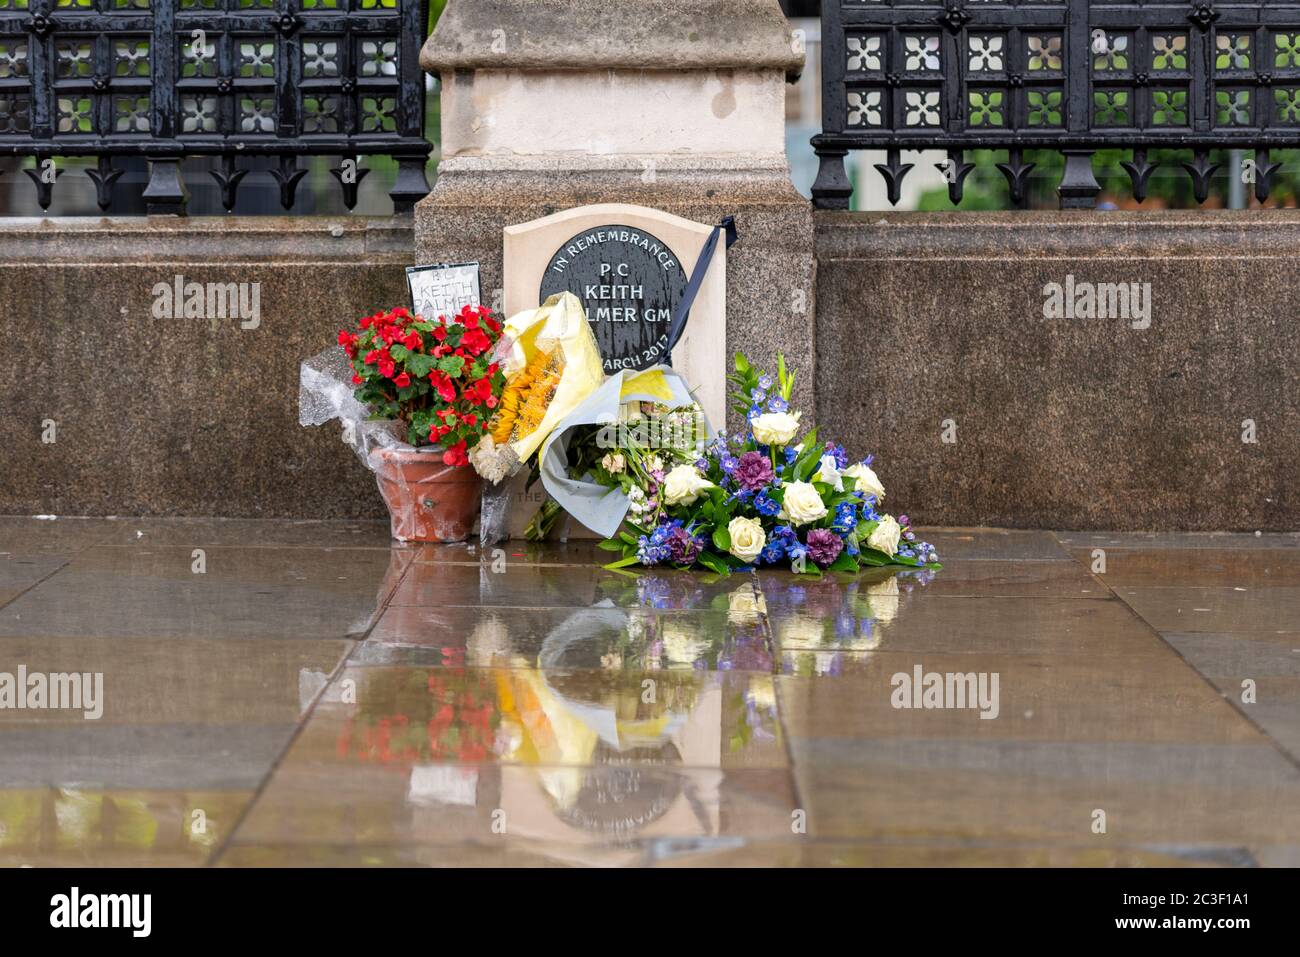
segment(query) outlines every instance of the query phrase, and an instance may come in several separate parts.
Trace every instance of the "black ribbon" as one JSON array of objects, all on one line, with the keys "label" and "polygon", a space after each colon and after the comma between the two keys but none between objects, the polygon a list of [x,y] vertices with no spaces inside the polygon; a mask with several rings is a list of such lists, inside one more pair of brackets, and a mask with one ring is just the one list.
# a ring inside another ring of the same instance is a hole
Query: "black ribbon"
[{"label": "black ribbon", "polygon": [[671,353],[684,333],[689,317],[691,308],[710,267],[720,235],[725,231],[726,235],[726,248],[730,249],[734,245],[738,238],[734,217],[726,215],[714,228],[702,248],[683,295],[674,312],[669,329],[667,345],[663,363],[672,366]]}]

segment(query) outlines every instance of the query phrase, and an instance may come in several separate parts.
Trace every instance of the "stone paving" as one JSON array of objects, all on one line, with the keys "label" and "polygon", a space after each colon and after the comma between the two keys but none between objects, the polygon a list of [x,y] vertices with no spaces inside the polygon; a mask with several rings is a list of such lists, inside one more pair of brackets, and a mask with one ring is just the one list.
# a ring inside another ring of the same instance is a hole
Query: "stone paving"
[{"label": "stone paving", "polygon": [[[1095,534],[971,529],[926,530],[946,563],[941,571],[803,582],[771,571],[722,579],[674,572],[604,572],[593,544],[510,545],[484,556],[471,546],[392,547],[385,524],[0,518],[0,865],[1300,865],[1300,536]],[[32,674],[103,673],[98,720],[77,709],[15,707],[19,669]],[[898,708],[900,677],[984,674],[985,700],[943,699],[967,707]]]}]

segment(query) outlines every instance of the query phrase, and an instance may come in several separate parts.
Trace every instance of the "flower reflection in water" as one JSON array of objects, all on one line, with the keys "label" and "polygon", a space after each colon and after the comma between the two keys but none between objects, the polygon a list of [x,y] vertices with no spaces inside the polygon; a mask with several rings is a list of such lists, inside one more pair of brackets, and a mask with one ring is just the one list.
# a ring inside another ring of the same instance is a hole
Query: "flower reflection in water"
[{"label": "flower reflection in water", "polygon": [[346,705],[335,743],[335,757],[411,772],[409,804],[425,808],[458,804],[506,814],[512,835],[559,842],[592,841],[618,848],[645,836],[717,836],[720,827],[722,771],[734,767],[781,768],[786,764],[777,716],[772,650],[761,596],[748,580],[728,589],[706,591],[695,576],[662,573],[608,585],[635,591],[598,594],[596,607],[574,609],[528,651],[510,628],[519,618],[486,610],[461,649],[443,649],[441,668],[359,667],[356,704]]},{"label": "flower reflection in water", "polygon": [[768,591],[779,596],[781,608],[790,608],[775,615],[773,625],[781,656],[781,672],[798,676],[835,675],[841,674],[848,654],[879,650],[908,595],[913,589],[927,585],[939,572],[923,569],[915,571],[866,572],[854,579],[828,578],[807,584],[790,580],[765,585]]}]

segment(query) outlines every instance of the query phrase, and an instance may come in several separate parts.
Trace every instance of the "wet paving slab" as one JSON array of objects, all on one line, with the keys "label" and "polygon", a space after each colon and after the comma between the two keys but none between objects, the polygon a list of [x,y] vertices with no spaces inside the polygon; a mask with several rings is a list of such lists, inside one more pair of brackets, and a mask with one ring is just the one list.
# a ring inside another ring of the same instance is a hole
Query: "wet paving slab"
[{"label": "wet paving slab", "polygon": [[410,553],[402,549],[326,549],[213,546],[119,547],[95,545],[73,555],[60,570],[0,608],[0,639],[11,636],[82,637],[213,637],[222,639],[292,637],[340,638],[364,634],[375,620],[409,563]]},{"label": "wet paving slab", "polygon": [[[289,639],[255,642],[208,639],[9,637],[0,639],[0,698],[4,695],[4,675],[45,678],[51,707],[0,708],[0,865],[195,866],[205,864],[227,837],[301,724],[314,700],[351,648],[351,642]],[[77,701],[56,700],[55,682],[66,675],[85,675]]]},{"label": "wet paving slab", "polygon": [[0,607],[8,603],[63,567],[67,561],[66,557],[35,552],[8,552],[0,551]]},{"label": "wet paving slab", "polygon": [[964,529],[926,531],[946,561],[943,570],[800,579],[771,571],[727,576],[604,570],[594,542],[389,547],[385,523],[0,519],[0,706],[8,673],[102,674],[102,714],[93,720],[71,708],[0,708],[0,864],[301,866],[1294,866],[1300,856],[1300,641],[1295,633],[1300,553],[1289,536],[1157,536]]},{"label": "wet paving slab", "polygon": [[278,772],[238,828],[227,854],[252,846],[316,845],[363,847],[369,845],[440,848],[484,846],[499,851],[537,853],[561,863],[610,864],[635,863],[644,855],[639,845],[651,839],[730,838],[740,840],[782,839],[789,834],[796,804],[790,774],[781,770],[747,769],[733,770],[623,765],[616,763],[579,767],[491,765],[438,765],[403,768],[364,766],[342,776],[330,767],[296,765]]},{"label": "wet paving slab", "polygon": [[1300,548],[1300,533],[1202,532],[1056,532],[1053,537],[1068,549],[1085,547],[1089,549],[1098,547],[1152,549],[1150,550],[1190,549],[1199,550]]},{"label": "wet paving slab", "polygon": [[1188,744],[1009,742],[1003,740],[877,740],[873,742],[806,742],[793,750],[800,795],[808,804],[810,834],[823,839],[888,839],[902,837],[1008,845],[1122,847],[1201,855],[1212,849],[1241,853],[1253,845],[1293,845],[1300,831],[1300,772],[1268,745],[1244,743],[1229,745]]},{"label": "wet paving slab", "polygon": [[1224,586],[1115,586],[1115,594],[1159,632],[1184,632],[1290,634],[1300,637],[1300,587],[1276,587],[1267,589]]},{"label": "wet paving slab", "polygon": [[227,840],[253,796],[253,791],[185,789],[109,790],[71,786],[63,787],[0,790],[0,866],[61,867],[194,867],[208,864],[223,841]]}]

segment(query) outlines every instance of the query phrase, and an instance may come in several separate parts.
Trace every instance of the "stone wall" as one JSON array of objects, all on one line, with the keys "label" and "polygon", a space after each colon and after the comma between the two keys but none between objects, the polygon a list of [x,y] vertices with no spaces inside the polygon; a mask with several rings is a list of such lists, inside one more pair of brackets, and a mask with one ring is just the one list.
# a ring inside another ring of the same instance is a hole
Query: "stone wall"
[{"label": "stone wall", "polygon": [[[338,425],[303,430],[297,423],[298,362],[334,343],[338,329],[383,306],[407,304],[404,266],[413,261],[411,220],[340,218],[173,219],[163,218],[108,220],[0,220],[0,300],[3,310],[6,387],[0,390],[0,514],[189,515],[314,518],[377,517],[385,514],[371,475],[340,441]],[[238,319],[154,318],[155,284],[173,283],[176,274],[200,283],[259,283],[260,324],[246,330]],[[52,419],[54,443],[42,442]]]},{"label": "stone wall", "polygon": [[[1294,264],[1300,225],[1297,212],[1192,212],[1180,213],[817,213],[817,410],[825,435],[841,435],[854,453],[876,452],[890,502],[922,524],[1104,529],[1293,530],[1300,526],[1300,328],[1295,317]],[[1149,326],[1130,302],[1128,318],[1044,318],[1045,286],[1055,283],[1065,292],[1072,276],[1075,297],[1086,297],[1085,283],[1149,283]]]},{"label": "stone wall", "polygon": [[[1293,530],[1300,526],[1300,330],[1293,317],[1291,252],[1300,238],[1300,212],[1246,213],[817,214],[816,365],[805,370],[824,434],[842,437],[854,453],[876,452],[893,505],[925,524],[1134,529]],[[384,512],[370,475],[339,440],[337,426],[303,430],[297,424],[297,363],[331,343],[337,328],[378,307],[407,301],[403,267],[415,258],[409,220],[235,219],[0,221],[0,275],[9,386],[0,391],[0,513],[316,517],[379,517]],[[260,325],[244,330],[238,320],[154,318],[154,287],[179,275],[197,282],[260,282]],[[468,189],[464,216],[429,216],[430,255],[450,250],[485,259],[488,288],[499,265],[500,222],[524,215],[500,197],[480,196],[477,215]],[[1077,296],[1085,283],[1150,283],[1150,324],[1131,308],[1129,318],[1044,318],[1044,287],[1073,277]],[[779,272],[780,236],[751,233],[752,288]],[[663,182],[643,185],[628,198],[706,219],[712,210],[676,205]],[[760,300],[729,309],[729,321],[760,337],[771,332]],[[578,189],[556,200],[577,204],[590,198]],[[1253,421],[1257,442],[1242,442],[1246,420]],[[41,441],[47,420],[55,422],[54,443]]]}]

